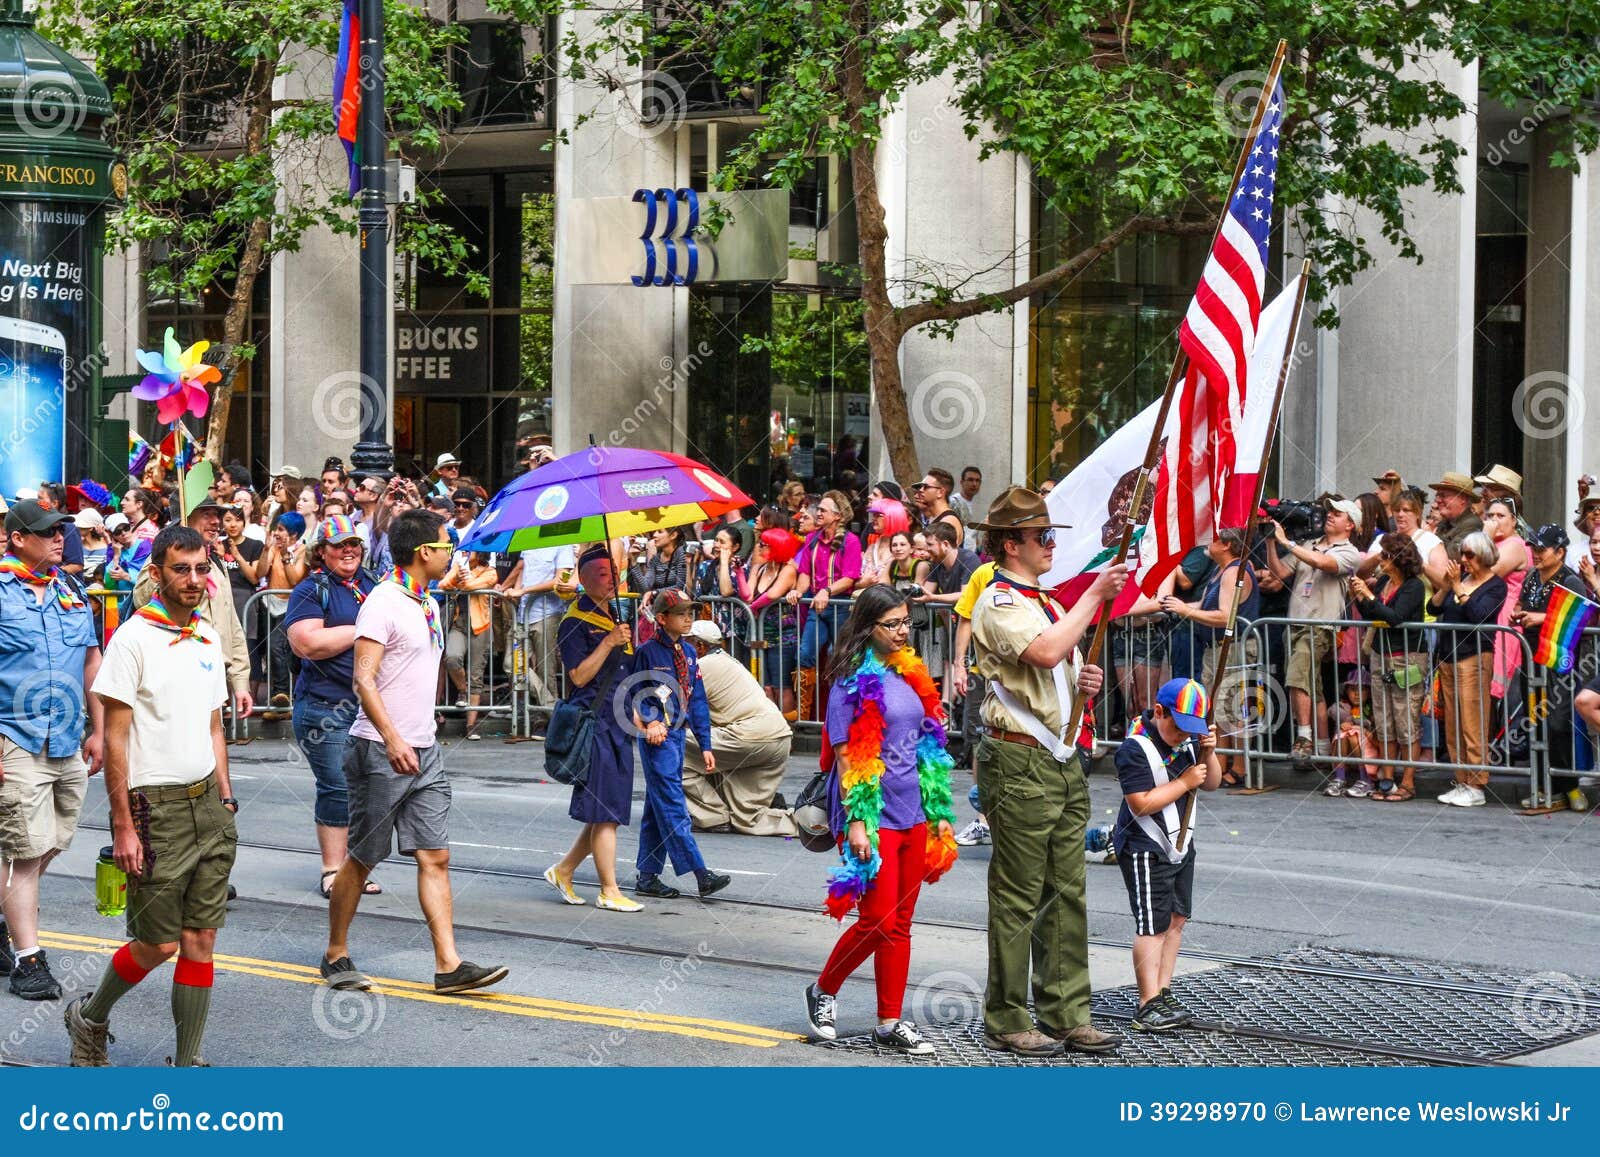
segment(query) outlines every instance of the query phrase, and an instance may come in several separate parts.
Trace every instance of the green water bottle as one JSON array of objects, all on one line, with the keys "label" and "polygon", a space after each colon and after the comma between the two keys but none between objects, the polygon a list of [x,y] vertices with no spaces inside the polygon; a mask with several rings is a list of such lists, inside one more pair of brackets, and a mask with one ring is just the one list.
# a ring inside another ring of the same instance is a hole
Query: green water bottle
[{"label": "green water bottle", "polygon": [[127,876],[114,860],[114,847],[106,846],[101,849],[96,866],[95,881],[96,907],[99,914],[108,917],[122,916],[126,910]]}]

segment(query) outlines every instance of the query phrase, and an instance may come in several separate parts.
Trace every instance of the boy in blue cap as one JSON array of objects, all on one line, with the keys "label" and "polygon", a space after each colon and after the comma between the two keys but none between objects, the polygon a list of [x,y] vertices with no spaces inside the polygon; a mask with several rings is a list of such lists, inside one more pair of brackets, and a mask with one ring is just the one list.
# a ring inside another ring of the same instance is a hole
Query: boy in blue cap
[{"label": "boy in blue cap", "polygon": [[696,603],[680,590],[668,588],[654,595],[651,605],[657,628],[655,636],[640,647],[634,659],[635,713],[641,736],[638,748],[645,775],[646,792],[637,862],[636,894],[667,899],[679,897],[680,891],[659,879],[669,857],[678,876],[694,873],[702,899],[724,889],[732,879],[707,868],[694,837],[682,785],[686,728],[692,725],[709,773],[715,771],[709,708],[694,649],[681,641],[695,618]]},{"label": "boy in blue cap", "polygon": [[1192,1017],[1174,998],[1170,986],[1185,922],[1191,914],[1195,857],[1192,822],[1179,849],[1177,844],[1188,795],[1194,789],[1213,791],[1221,784],[1222,766],[1216,754],[1217,730],[1208,722],[1209,700],[1205,689],[1193,679],[1171,679],[1160,688],[1154,706],[1138,720],[1115,754],[1115,765],[1124,797],[1112,834],[1117,860],[1125,881],[1136,926],[1132,954],[1141,1003],[1131,1027],[1144,1031],[1169,1031],[1191,1023]]}]

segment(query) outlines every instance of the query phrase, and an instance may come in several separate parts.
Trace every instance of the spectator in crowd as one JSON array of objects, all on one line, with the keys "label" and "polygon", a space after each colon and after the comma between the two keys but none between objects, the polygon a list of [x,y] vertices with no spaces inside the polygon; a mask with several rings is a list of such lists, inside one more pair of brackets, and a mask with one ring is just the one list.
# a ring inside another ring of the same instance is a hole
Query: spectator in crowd
[{"label": "spectator in crowd", "polygon": [[903,503],[891,498],[878,498],[870,501],[868,509],[869,532],[862,558],[862,585],[885,581],[891,562],[890,543],[894,535],[909,532],[910,520]]},{"label": "spectator in crowd", "polygon": [[[314,819],[321,858],[320,893],[325,900],[331,897],[331,881],[347,857],[350,816],[344,760],[350,730],[359,706],[354,684],[355,626],[359,611],[378,580],[362,565],[363,543],[348,518],[331,517],[319,525],[313,546],[313,568],[291,593],[284,621],[289,646],[301,662],[300,677],[294,682],[293,733],[313,773],[315,786]],[[368,877],[362,894],[379,894],[383,889]]]},{"label": "spectator in crowd", "polygon": [[470,532],[475,522],[479,509],[478,497],[474,491],[464,487],[459,487],[450,498],[450,509],[448,513],[451,520],[446,525],[446,532],[453,545],[458,548]]},{"label": "spectator in crowd", "polygon": [[1425,635],[1416,625],[1422,622],[1425,587],[1421,576],[1422,560],[1414,541],[1404,533],[1386,535],[1379,547],[1380,573],[1370,584],[1360,577],[1351,579],[1350,592],[1357,615],[1373,622],[1376,629],[1367,632],[1363,645],[1370,667],[1375,733],[1383,759],[1407,761],[1396,783],[1394,766],[1380,767],[1373,799],[1398,803],[1415,798],[1415,761],[1423,700],[1429,684],[1429,660]]},{"label": "spectator in crowd", "polygon": [[982,562],[977,555],[963,546],[963,535],[947,522],[940,522],[929,528],[928,535],[932,543],[933,559],[922,578],[920,596],[925,602],[953,605],[959,600],[966,585]]},{"label": "spectator in crowd", "polygon": [[796,559],[797,581],[786,597],[790,606],[798,607],[805,601],[798,653],[797,685],[800,717],[809,720],[817,719],[818,667],[822,650],[828,646],[849,612],[828,606],[830,599],[849,597],[861,574],[861,541],[845,529],[853,513],[847,498],[837,490],[825,494],[818,506],[818,528],[806,540]]},{"label": "spectator in crowd", "polygon": [[960,516],[950,507],[949,499],[954,490],[954,480],[948,471],[937,466],[928,470],[922,480],[913,487],[914,500],[924,528],[938,521],[948,521],[959,530],[965,530]]},{"label": "spectator in crowd", "polygon": [[1478,499],[1471,476],[1458,472],[1446,472],[1441,480],[1429,486],[1434,492],[1432,508],[1438,520],[1433,529],[1445,546],[1447,552],[1453,560],[1458,557],[1460,545],[1467,535],[1482,531],[1482,521],[1472,510]]},{"label": "spectator in crowd", "polygon": [[504,585],[507,594],[520,599],[521,620],[525,625],[524,660],[530,697],[537,706],[552,706],[559,696],[556,642],[557,628],[567,606],[577,595],[576,556],[573,546],[537,547],[523,551]]},{"label": "spectator in crowd", "polygon": [[[1518,500],[1509,496],[1492,498],[1485,503],[1482,519],[1485,530],[1495,545],[1498,557],[1493,571],[1507,582],[1507,595],[1495,622],[1502,626],[1510,625],[1519,603],[1520,592],[1529,566],[1529,557],[1525,542],[1518,532],[1519,518]],[[1522,647],[1511,632],[1496,632],[1490,692],[1494,699],[1503,699],[1522,662]]]},{"label": "spectator in crowd", "polygon": [[796,831],[795,819],[776,790],[787,770],[793,733],[781,713],[746,667],[724,650],[726,638],[715,622],[702,619],[691,624],[686,638],[696,652],[711,718],[715,771],[708,773],[696,737],[687,735],[682,787],[695,829],[710,832],[729,832],[757,836],[794,836]]},{"label": "spectator in crowd", "polygon": [[1393,529],[1393,522],[1386,504],[1376,492],[1364,492],[1356,497],[1355,501],[1361,511],[1361,531],[1353,535],[1351,540],[1364,555],[1374,550],[1384,535]]},{"label": "spectator in crowd", "polygon": [[1591,533],[1587,543],[1587,549],[1577,569],[1589,592],[1588,597],[1592,600],[1600,600],[1600,527],[1596,527]]},{"label": "spectator in crowd", "polygon": [[[1351,500],[1339,499],[1329,502],[1322,537],[1310,545],[1291,542],[1281,523],[1272,522],[1274,536],[1268,543],[1268,564],[1290,588],[1290,620],[1338,620],[1345,611],[1345,580],[1356,572],[1361,556],[1349,537],[1359,526],[1361,508]],[[1326,718],[1323,712],[1312,707],[1319,694],[1323,665],[1333,657],[1337,634],[1336,628],[1314,626],[1291,629],[1287,681],[1296,730],[1293,754],[1296,770],[1312,771],[1311,755],[1327,756]]]},{"label": "spectator in crowd", "polygon": [[331,456],[326,459],[319,479],[322,492],[327,494],[335,490],[344,488],[348,483],[348,477],[341,458]]},{"label": "spectator in crowd", "polygon": [[245,537],[264,546],[266,535],[265,527],[260,518],[261,512],[253,492],[244,488],[239,488],[232,491],[231,504],[238,508],[245,525],[244,532]]},{"label": "spectator in crowd", "polygon": [[462,464],[461,460],[448,451],[437,456],[434,472],[435,481],[429,491],[435,495],[450,498],[458,488]]},{"label": "spectator in crowd", "polygon": [[222,534],[217,540],[218,555],[232,590],[235,610],[246,630],[247,640],[250,635],[250,624],[243,622],[244,608],[259,584],[260,575],[256,565],[265,549],[264,544],[246,536],[247,527],[242,510],[235,506],[225,507],[222,516]]},{"label": "spectator in crowd", "polygon": [[730,564],[725,573],[718,573],[722,597],[738,597],[745,602],[761,627],[761,636],[765,645],[762,656],[762,683],[769,698],[780,707],[786,720],[798,718],[795,684],[798,650],[798,612],[787,596],[797,582],[798,572],[793,562],[799,542],[786,530],[772,528],[760,534],[747,571],[734,572]]},{"label": "spectator in crowd", "polygon": [[[736,527],[724,524],[718,528],[713,538],[705,546],[705,556],[698,565],[691,595],[697,600],[713,598],[736,597],[740,578],[748,567],[741,554],[742,541]],[[743,640],[751,633],[752,619],[726,602],[709,603],[711,619],[727,637]],[[733,596],[723,596],[724,574],[734,591]]]},{"label": "spectator in crowd", "polygon": [[457,552],[450,568],[439,584],[439,589],[462,592],[462,596],[453,600],[453,611],[445,649],[445,671],[457,695],[457,707],[469,707],[465,720],[466,738],[471,741],[478,740],[479,707],[486,684],[488,659],[493,646],[491,598],[480,593],[497,587],[499,579],[487,553]]},{"label": "spectator in crowd", "polygon": [[928,564],[914,557],[912,534],[902,532],[889,536],[889,565],[878,580],[892,586],[908,597],[920,594],[922,582],[926,575]]},{"label": "spectator in crowd", "polygon": [[377,518],[379,509],[385,494],[385,487],[382,479],[374,475],[369,475],[360,479],[355,488],[353,496],[358,511],[355,520],[358,524],[370,528]]},{"label": "spectator in crowd", "polygon": [[10,507],[4,516],[5,550],[0,565],[0,793],[0,959],[8,965],[10,993],[30,1001],[56,1000],[63,994],[39,940],[40,878],[50,863],[70,846],[77,829],[89,777],[100,770],[104,732],[101,702],[87,694],[102,666],[94,618],[76,583],[59,571],[64,527],[70,517],[35,500],[22,500]]},{"label": "spectator in crowd", "polygon": [[352,503],[349,494],[342,490],[337,490],[326,495],[322,503],[322,515],[324,519],[337,516],[349,517],[352,511]]},{"label": "spectator in crowd", "polygon": [[243,463],[231,462],[219,470],[218,479],[222,494],[231,495],[236,491],[241,489],[253,491],[253,479],[248,468]]},{"label": "spectator in crowd", "polygon": [[1519,508],[1523,500],[1521,490],[1523,479],[1519,473],[1505,466],[1495,464],[1485,474],[1475,477],[1472,481],[1479,486],[1482,497],[1485,501],[1508,498],[1513,500]]},{"label": "spectator in crowd", "polygon": [[106,534],[102,515],[95,509],[86,506],[75,515],[73,521],[81,536],[83,568],[79,576],[86,586],[94,586],[99,584],[109,552],[109,540]]},{"label": "spectator in crowd", "polygon": [[[1440,723],[1453,763],[1481,766],[1487,762],[1490,715],[1488,687],[1492,670],[1493,633],[1477,630],[1452,630],[1441,632],[1439,641]],[[1480,627],[1496,621],[1506,597],[1506,581],[1493,572],[1498,556],[1493,542],[1480,530],[1460,539],[1460,558],[1447,566],[1445,587],[1433,595],[1431,604],[1440,624]],[[1490,778],[1487,770],[1456,770],[1456,786],[1439,797],[1441,803],[1463,807],[1481,806],[1487,801],[1483,790]]]},{"label": "spectator in crowd", "polygon": [[134,540],[149,545],[159,531],[158,519],[161,509],[159,501],[154,493],[141,487],[134,487],[125,494],[121,507],[121,513],[128,519]]},{"label": "spectator in crowd", "polygon": [[[1203,686],[1217,689],[1213,702],[1220,735],[1229,736],[1239,734],[1247,724],[1246,699],[1251,692],[1245,680],[1246,671],[1260,659],[1255,635],[1245,634],[1233,649],[1223,683],[1216,680],[1220,641],[1237,604],[1237,618],[1247,623],[1261,616],[1255,569],[1245,557],[1245,543],[1242,531],[1230,528],[1219,531],[1206,549],[1214,568],[1197,602],[1189,603],[1171,594],[1162,599],[1163,610],[1193,624],[1197,658],[1203,654],[1200,679]],[[1243,784],[1245,767],[1242,756],[1223,758],[1223,785],[1233,787]]]},{"label": "spectator in crowd", "polygon": [[1391,508],[1398,497],[1406,489],[1399,470],[1389,469],[1382,474],[1372,479],[1377,496],[1386,508]]},{"label": "spectator in crowd", "polygon": [[269,527],[272,517],[281,512],[296,510],[301,492],[305,489],[307,484],[303,478],[280,473],[273,478],[268,492],[270,500],[267,510]]},{"label": "spectator in crowd", "polygon": [[983,478],[981,470],[975,464],[964,467],[960,477],[958,491],[950,500],[952,506],[962,518],[963,523],[969,525],[976,520],[978,496],[982,488]]},{"label": "spectator in crowd", "polygon": [[1154,596],[1139,595],[1126,614],[1113,620],[1108,635],[1118,688],[1128,720],[1137,719],[1153,707],[1157,691],[1164,681],[1164,668],[1169,658],[1169,639],[1182,629],[1185,645],[1189,644],[1192,631],[1185,623],[1173,627],[1164,608],[1166,599],[1173,596],[1180,567],[1166,575]]},{"label": "spectator in crowd", "polygon": [[[198,609],[202,619],[219,639],[234,712],[238,718],[248,717],[254,704],[250,689],[250,662],[247,641],[234,605],[231,584],[222,581],[218,544],[221,534],[221,507],[207,499],[191,510],[186,524],[199,533],[207,549],[205,592],[201,597]],[[141,568],[133,593],[133,605],[135,609],[146,605],[157,591],[161,577],[157,568],[146,565]]]},{"label": "spectator in crowd", "polygon": [[[1424,496],[1417,490],[1406,490],[1392,503],[1391,512],[1396,532],[1407,535],[1417,548],[1422,565],[1422,575],[1433,591],[1443,585],[1446,565],[1449,560],[1448,552],[1437,534],[1427,528],[1424,522],[1425,513]],[[1372,569],[1376,569],[1377,560],[1373,560]]]},{"label": "spectator in crowd", "polygon": [[666,589],[687,590],[689,583],[689,563],[685,548],[686,534],[682,526],[653,531],[649,536],[644,559],[629,569],[628,579],[630,590],[640,594]]},{"label": "spectator in crowd", "polygon": [[777,505],[793,519],[807,504],[807,496],[804,484],[795,478],[784,484],[779,493]]},{"label": "spectator in crowd", "polygon": [[1600,509],[1600,495],[1582,498],[1577,510],[1574,525],[1580,537],[1578,543],[1569,549],[1567,564],[1577,570],[1587,549],[1586,541],[1600,523],[1595,516]]},{"label": "spectator in crowd", "polygon": [[788,512],[775,505],[763,506],[758,513],[755,524],[755,536],[759,540],[760,534],[769,529],[779,529],[787,532],[792,530],[792,518]]},{"label": "spectator in crowd", "polygon": [[[1570,542],[1566,531],[1557,524],[1544,524],[1527,539],[1534,566],[1526,573],[1511,621],[1522,629],[1530,653],[1535,650],[1553,589],[1559,586],[1580,595],[1586,593],[1583,579],[1566,562]],[[1573,678],[1549,673],[1544,703],[1530,704],[1530,713],[1541,712],[1545,718],[1551,768],[1568,769],[1574,767],[1572,706],[1574,699]]]},{"label": "spectator in crowd", "polygon": [[620,891],[615,866],[617,828],[631,819],[634,771],[629,705],[632,693],[626,678],[632,667],[630,627],[611,618],[609,605],[616,592],[615,563],[604,543],[587,547],[579,557],[578,575],[582,592],[562,619],[558,631],[558,646],[567,681],[567,700],[593,711],[592,745],[587,780],[574,786],[568,815],[584,825],[568,854],[545,871],[544,878],[569,906],[586,903],[571,886],[575,870],[592,856],[601,885],[596,907],[615,912],[639,912],[643,906]]},{"label": "spectator in crowd", "polygon": [[[58,569],[63,572],[81,578],[85,568],[83,540],[79,528],[69,515],[66,520],[60,524],[64,535],[62,559]],[[64,488],[53,482],[42,482],[35,493],[40,508],[48,512],[64,512],[65,495]]]},{"label": "spectator in crowd", "polygon": [[820,524],[818,515],[819,503],[813,500],[808,499],[807,503],[795,514],[793,530],[796,535],[802,542],[815,533]]},{"label": "spectator in crowd", "polygon": [[[291,592],[306,576],[304,540],[305,528],[304,517],[295,511],[286,511],[277,515],[269,529],[267,546],[257,564],[261,591],[268,592]],[[266,718],[278,720],[290,705],[291,653],[283,624],[288,605],[288,593],[265,593],[260,601],[265,615],[264,637],[266,641],[267,663],[266,679],[270,708]]]},{"label": "spectator in crowd", "polygon": [[118,513],[110,516],[105,523],[110,541],[104,575],[105,587],[117,591],[132,591],[137,580],[139,571],[148,559],[150,550],[150,540],[135,539],[131,523],[125,515]]},{"label": "spectator in crowd", "polygon": [[292,509],[302,517],[307,527],[308,532],[314,530],[317,522],[321,515],[322,497],[320,489],[317,485],[308,483],[299,491]]}]

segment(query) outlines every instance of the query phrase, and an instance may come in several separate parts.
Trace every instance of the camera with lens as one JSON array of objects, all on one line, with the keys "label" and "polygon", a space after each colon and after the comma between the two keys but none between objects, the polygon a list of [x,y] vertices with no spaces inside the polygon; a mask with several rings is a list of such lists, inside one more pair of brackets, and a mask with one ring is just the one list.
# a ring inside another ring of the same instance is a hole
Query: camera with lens
[{"label": "camera with lens", "polygon": [[1315,541],[1324,534],[1326,507],[1318,501],[1269,499],[1262,506],[1261,513],[1283,527],[1286,535],[1294,542],[1303,543]]}]

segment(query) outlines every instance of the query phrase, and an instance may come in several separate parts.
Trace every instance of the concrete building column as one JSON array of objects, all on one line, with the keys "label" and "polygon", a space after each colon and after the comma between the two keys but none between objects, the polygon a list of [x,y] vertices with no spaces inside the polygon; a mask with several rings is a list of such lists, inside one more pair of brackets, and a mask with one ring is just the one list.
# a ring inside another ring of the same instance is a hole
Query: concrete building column
[{"label": "concrete building column", "polygon": [[1567,525],[1574,475],[1567,472],[1569,421],[1580,419],[1585,400],[1574,392],[1582,376],[1572,364],[1572,295],[1584,291],[1573,264],[1574,188],[1570,170],[1550,168],[1549,159],[1559,144],[1549,126],[1541,126],[1531,137],[1528,238],[1527,254],[1524,377],[1511,396],[1512,417],[1523,434],[1523,492],[1533,526],[1549,520]]}]

